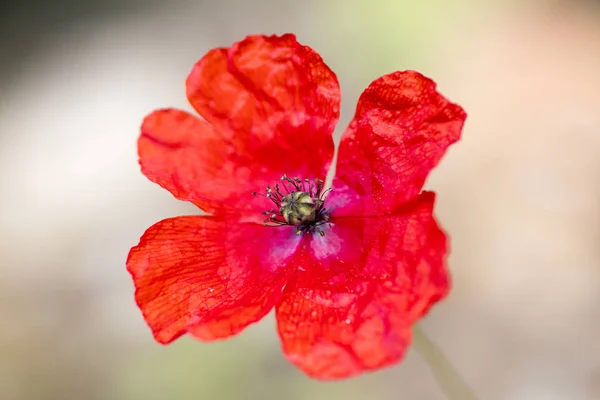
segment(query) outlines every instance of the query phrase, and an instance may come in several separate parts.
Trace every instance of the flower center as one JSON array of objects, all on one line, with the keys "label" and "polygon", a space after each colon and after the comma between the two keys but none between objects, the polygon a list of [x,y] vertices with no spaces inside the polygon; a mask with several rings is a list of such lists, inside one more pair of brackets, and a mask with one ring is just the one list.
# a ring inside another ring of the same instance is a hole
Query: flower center
[{"label": "flower center", "polygon": [[324,232],[320,227],[329,220],[329,211],[323,207],[326,195],[332,190],[330,189],[323,190],[323,181],[319,179],[314,180],[295,178],[290,178],[283,174],[280,183],[275,184],[273,188],[267,186],[265,194],[254,192],[253,195],[261,195],[269,199],[275,204],[276,208],[265,211],[262,213],[267,216],[263,222],[268,226],[283,226],[288,225],[295,226],[295,231],[297,235],[316,232],[323,236]]}]

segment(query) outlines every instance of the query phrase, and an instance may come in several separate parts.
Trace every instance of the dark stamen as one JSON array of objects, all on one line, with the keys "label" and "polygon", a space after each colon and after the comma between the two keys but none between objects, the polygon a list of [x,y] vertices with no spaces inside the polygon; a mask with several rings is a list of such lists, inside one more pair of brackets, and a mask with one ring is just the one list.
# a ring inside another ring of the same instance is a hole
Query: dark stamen
[{"label": "dark stamen", "polygon": [[266,226],[273,227],[293,225],[297,234],[303,234],[315,232],[324,237],[325,231],[320,227],[328,222],[330,211],[323,207],[327,195],[332,189],[323,190],[323,180],[319,179],[312,180],[308,179],[292,178],[283,175],[279,183],[275,183],[272,187],[267,185],[265,193],[252,192],[253,196],[260,195],[271,200],[277,208],[261,212],[266,217],[263,222]]}]

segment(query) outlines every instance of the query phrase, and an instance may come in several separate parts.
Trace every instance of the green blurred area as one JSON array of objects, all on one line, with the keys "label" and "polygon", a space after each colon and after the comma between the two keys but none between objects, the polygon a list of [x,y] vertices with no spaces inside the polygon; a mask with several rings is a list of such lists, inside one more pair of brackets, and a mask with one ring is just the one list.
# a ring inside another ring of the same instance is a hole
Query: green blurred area
[{"label": "green blurred area", "polygon": [[390,396],[389,388],[381,388],[377,382],[381,379],[374,376],[365,377],[345,382],[334,382],[324,383],[308,379],[298,370],[289,367],[281,354],[277,352],[278,345],[270,340],[264,341],[264,335],[275,335],[273,321],[269,321],[270,334],[266,332],[257,333],[264,326],[251,328],[242,335],[227,341],[202,345],[195,340],[186,338],[163,350],[145,350],[122,365],[122,371],[118,374],[108,398],[124,398],[134,400],[163,400],[168,392],[169,397],[184,400],[217,398],[222,399],[287,399],[292,400],[309,399],[363,399],[368,395]]},{"label": "green blurred area", "polygon": [[342,47],[337,50],[339,62],[348,62],[353,66],[347,70],[352,74],[350,78],[363,88],[378,77],[376,70],[391,71],[407,69],[422,70],[436,68],[435,61],[438,56],[436,49],[444,45],[443,32],[453,27],[461,19],[467,18],[474,13],[468,9],[469,4],[482,4],[468,0],[462,0],[451,2],[440,0],[432,0],[423,2],[382,0],[371,2],[334,0],[318,11],[321,21],[329,21],[330,29],[344,39],[336,43]]}]

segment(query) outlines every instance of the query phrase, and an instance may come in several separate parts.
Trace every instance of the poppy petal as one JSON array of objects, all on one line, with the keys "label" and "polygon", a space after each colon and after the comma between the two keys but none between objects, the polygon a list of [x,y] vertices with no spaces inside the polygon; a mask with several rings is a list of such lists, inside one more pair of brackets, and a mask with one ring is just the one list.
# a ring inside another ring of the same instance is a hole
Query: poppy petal
[{"label": "poppy petal", "polygon": [[289,271],[284,265],[286,260],[292,256],[300,239],[294,233],[292,229],[269,229],[257,224],[233,224],[228,221],[211,217],[191,216],[166,219],[152,226],[145,232],[137,246],[131,249],[127,262],[127,267],[132,276],[136,289],[136,300],[157,341],[166,345],[187,332],[205,340],[223,338],[236,334],[250,324],[259,320],[280,301],[282,290],[287,280]]},{"label": "poppy petal", "polygon": [[[333,219],[332,228],[322,237],[331,243],[340,242],[339,251],[323,252],[318,244],[304,247],[294,256],[294,263],[304,267],[290,281],[285,289],[283,300],[276,308],[279,333],[286,356],[307,374],[321,380],[348,377],[396,363],[403,357],[411,340],[411,325],[425,314],[431,306],[445,296],[449,289],[449,280],[445,266],[446,239],[432,215],[434,194],[426,192],[395,215],[377,218],[347,218]],[[359,250],[348,248],[350,238],[360,238]]]},{"label": "poppy petal", "polygon": [[160,110],[148,116],[144,122],[139,143],[139,154],[143,172],[148,178],[169,190],[179,199],[192,201],[206,211],[214,214],[241,213],[265,209],[264,199],[253,199],[250,193],[263,190],[284,175],[302,178],[325,178],[333,153],[332,133],[339,117],[340,90],[336,76],[324,63],[320,56],[308,47],[300,45],[292,34],[280,37],[251,36],[227,49],[213,49],[196,63],[186,81],[188,99],[204,121],[178,110]]},{"label": "poppy petal", "polygon": [[330,162],[333,150],[332,133],[339,117],[340,99],[339,84],[335,75],[325,64],[320,56],[309,47],[299,44],[293,34],[287,34],[280,37],[258,35],[250,36],[227,49],[223,48],[212,50],[196,63],[186,82],[188,99],[200,115],[215,127],[224,138],[234,144],[236,152],[253,155],[267,143],[275,141],[280,149],[292,154],[269,154],[274,160],[266,160],[268,164],[278,165],[289,163],[292,169],[296,161],[305,158],[312,163],[313,174],[322,173],[323,164]]},{"label": "poppy petal", "polygon": [[354,118],[342,136],[333,187],[328,203],[336,207],[335,215],[379,215],[392,213],[396,207],[416,197],[420,192],[431,169],[436,166],[450,145],[459,139],[467,115],[461,107],[450,102],[437,91],[435,82],[414,71],[404,71],[386,75],[374,81],[362,94],[359,100]]},{"label": "poppy petal", "polygon": [[[224,211],[225,204],[213,201],[215,196],[226,197],[228,191],[234,190],[240,186],[230,186],[243,172],[236,169],[234,163],[228,160],[228,145],[217,135],[209,124],[186,112],[175,109],[162,109],[153,112],[144,119],[138,141],[138,152],[142,173],[152,181],[167,189],[178,199],[190,201],[205,211],[217,214]],[[253,196],[247,194],[246,200],[251,201]]]}]

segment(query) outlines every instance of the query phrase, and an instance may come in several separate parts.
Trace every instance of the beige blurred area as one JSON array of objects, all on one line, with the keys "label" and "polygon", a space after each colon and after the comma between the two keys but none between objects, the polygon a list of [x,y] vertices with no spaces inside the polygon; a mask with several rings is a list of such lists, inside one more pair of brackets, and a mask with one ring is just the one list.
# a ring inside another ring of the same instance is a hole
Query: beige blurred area
[{"label": "beige blurred area", "polygon": [[227,46],[251,33],[296,33],[301,42],[315,48],[338,75],[343,93],[340,133],[351,116],[360,91],[374,78],[395,70],[416,69],[438,81],[441,92],[465,107],[469,116],[462,141],[455,145],[427,182],[427,187],[438,192],[436,215],[451,236],[453,250],[449,260],[455,286],[449,298],[433,310],[422,325],[482,400],[599,400],[600,396],[600,1],[360,1],[354,0],[149,2],[144,0],[61,2],[31,1],[10,6],[0,17],[0,400],[218,400],[444,399],[443,394],[420,355],[412,351],[401,365],[351,380],[325,383],[309,380],[282,357],[272,316],[231,340],[206,344],[185,337],[165,348],[154,342],[133,300],[133,287],[124,265],[127,252],[147,227],[162,218],[197,212],[142,176],[137,164],[135,143],[143,115],[158,107],[187,107],[183,82],[193,63],[212,47]]}]

